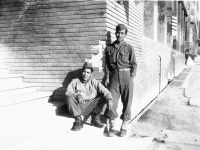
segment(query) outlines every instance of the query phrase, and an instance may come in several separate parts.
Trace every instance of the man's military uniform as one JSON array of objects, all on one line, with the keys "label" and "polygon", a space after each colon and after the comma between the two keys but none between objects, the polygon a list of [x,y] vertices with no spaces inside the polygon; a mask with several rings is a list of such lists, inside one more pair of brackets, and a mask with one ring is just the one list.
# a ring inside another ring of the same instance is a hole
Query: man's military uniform
[{"label": "man's military uniform", "polygon": [[[97,80],[92,78],[88,81],[85,83],[82,82],[81,79],[77,78],[73,80],[72,81],[68,86],[66,94],[68,107],[69,113],[74,117],[81,115],[85,116],[89,115],[96,106],[99,105],[104,102],[104,103],[108,103],[106,102],[113,99],[112,98],[109,91],[98,81]],[[77,100],[79,96],[83,97],[85,101],[84,102],[83,104],[79,104]]]},{"label": "man's military uniform", "polygon": [[[95,126],[100,128],[104,127],[100,120],[100,114],[104,105],[107,103],[110,110],[112,105],[112,98],[110,92],[98,81],[90,76],[88,80],[84,80],[83,78],[83,74],[81,78],[77,78],[71,81],[67,88],[66,95],[66,100],[69,112],[75,119],[74,126],[73,124],[72,130],[77,131],[83,128],[83,122],[81,116],[81,115],[86,116],[90,115],[92,112],[92,117],[91,124]],[[85,69],[90,69],[92,74],[93,71],[92,64],[86,62],[83,67],[82,70],[82,74]]]},{"label": "man's military uniform", "polygon": [[120,48],[119,48],[115,42],[108,46],[107,46],[105,51],[106,53],[106,71],[107,77],[108,75],[110,79],[110,83],[109,90],[112,96],[113,100],[113,104],[112,111],[110,111],[107,115],[112,119],[114,119],[118,117],[117,111],[118,103],[121,94],[121,100],[123,104],[123,108],[122,112],[121,119],[126,121],[131,119],[131,107],[133,95],[133,88],[134,84],[133,82],[133,78],[136,74],[136,69],[137,65],[136,61],[135,54],[133,47],[129,44],[125,42],[124,42]]}]

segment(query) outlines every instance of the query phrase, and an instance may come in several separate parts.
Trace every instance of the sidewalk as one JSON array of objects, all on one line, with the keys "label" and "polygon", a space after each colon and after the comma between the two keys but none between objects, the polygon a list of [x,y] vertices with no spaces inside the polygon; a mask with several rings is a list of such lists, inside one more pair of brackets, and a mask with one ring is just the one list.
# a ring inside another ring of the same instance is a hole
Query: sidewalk
[{"label": "sidewalk", "polygon": [[[6,149],[7,150],[108,150],[112,149],[117,150],[147,150],[151,143],[153,139],[152,137],[141,138],[137,138],[128,136],[122,138],[117,136],[111,138],[104,135],[105,129],[99,129],[89,125],[85,124],[83,129],[80,131],[72,131],[70,130],[73,124],[74,120],[73,118],[60,117],[56,116],[52,118],[35,125],[32,129],[32,135],[28,137],[14,146]],[[17,138],[20,138],[21,135],[19,134]],[[21,133],[22,135],[26,133]]]},{"label": "sidewalk", "polygon": [[130,127],[131,135],[137,137],[153,137],[154,139],[150,146],[149,150],[199,150],[200,148],[200,102],[199,104],[200,98],[200,58],[197,58],[194,66],[187,66],[169,85],[161,94],[156,100],[153,106],[146,111],[137,121],[138,122],[133,121]]}]

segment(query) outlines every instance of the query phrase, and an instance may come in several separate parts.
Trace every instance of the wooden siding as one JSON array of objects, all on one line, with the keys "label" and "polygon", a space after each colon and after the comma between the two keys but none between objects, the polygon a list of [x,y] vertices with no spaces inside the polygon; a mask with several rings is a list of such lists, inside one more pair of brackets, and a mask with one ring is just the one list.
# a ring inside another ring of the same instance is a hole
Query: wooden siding
[{"label": "wooden siding", "polygon": [[[102,1],[84,1],[52,0],[25,2],[18,0],[14,1],[8,0],[1,0],[0,5],[0,43],[2,47],[6,48],[6,53],[4,50],[4,59],[1,60],[1,63],[5,63],[9,65],[11,69],[11,73],[21,73],[25,74],[24,82],[31,82],[40,84],[39,90],[45,90],[52,91],[62,86],[68,73],[81,68],[86,58],[90,59],[93,54],[97,54],[99,50],[94,50],[92,47],[99,44],[99,40],[106,41],[106,20],[105,16],[106,10],[106,2]],[[2,49],[0,53],[3,53]],[[99,73],[96,73],[98,77]]]},{"label": "wooden siding", "polygon": [[184,55],[167,47],[165,43],[161,44],[153,40],[147,38],[143,36],[143,22],[144,2],[137,2],[131,1],[127,2],[123,2],[123,5],[118,4],[116,1],[107,1],[107,16],[106,14],[107,19],[106,21],[107,31],[110,35],[110,39],[109,39],[112,43],[115,39],[115,26],[120,23],[126,24],[128,28],[128,35],[126,41],[134,47],[136,55],[138,66],[136,78],[134,80],[135,85],[134,88],[134,95],[133,104],[132,108],[133,116],[138,114],[142,110],[166,87],[169,81],[183,69],[184,65]]}]

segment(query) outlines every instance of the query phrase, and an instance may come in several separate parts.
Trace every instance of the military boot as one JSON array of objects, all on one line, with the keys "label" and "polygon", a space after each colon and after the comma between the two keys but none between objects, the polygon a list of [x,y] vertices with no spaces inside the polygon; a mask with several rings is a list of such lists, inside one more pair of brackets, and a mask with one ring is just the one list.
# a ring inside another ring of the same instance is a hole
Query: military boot
[{"label": "military boot", "polygon": [[119,136],[122,137],[126,136],[127,134],[127,130],[129,123],[129,121],[123,121],[120,132]]},{"label": "military boot", "polygon": [[78,131],[82,129],[83,127],[83,122],[81,116],[76,116],[75,119],[75,121],[71,130],[76,131]]},{"label": "military boot", "polygon": [[113,119],[109,119],[110,127],[110,128],[107,135],[108,137],[112,137],[116,135],[117,134],[116,125],[116,119],[111,120]]},{"label": "military boot", "polygon": [[99,128],[103,128],[104,126],[103,122],[102,124],[100,120],[100,115],[99,114],[95,114],[92,116],[91,125],[92,125]]}]

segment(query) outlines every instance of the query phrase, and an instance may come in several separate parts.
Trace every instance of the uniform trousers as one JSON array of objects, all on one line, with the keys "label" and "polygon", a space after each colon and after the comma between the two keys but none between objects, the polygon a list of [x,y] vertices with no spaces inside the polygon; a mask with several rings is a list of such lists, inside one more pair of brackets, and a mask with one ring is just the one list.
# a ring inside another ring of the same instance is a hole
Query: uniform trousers
[{"label": "uniform trousers", "polygon": [[112,120],[117,118],[118,116],[117,109],[120,96],[121,96],[121,101],[123,106],[122,113],[120,117],[121,120],[127,121],[131,119],[131,108],[133,96],[133,85],[134,87],[133,79],[134,78],[130,77],[130,70],[128,71],[119,71],[115,70],[111,72],[110,79],[110,83],[109,90],[113,99],[113,105],[112,110],[106,110],[106,115],[112,119]]},{"label": "uniform trousers", "polygon": [[87,116],[95,109],[98,107],[100,109],[104,108],[103,107],[106,103],[106,102],[103,98],[102,96],[97,97],[92,100],[86,101],[82,104],[79,104],[77,99],[76,99],[74,95],[70,95],[72,96],[68,96],[66,100],[68,109],[69,112],[72,117],[81,116],[79,115]]}]

